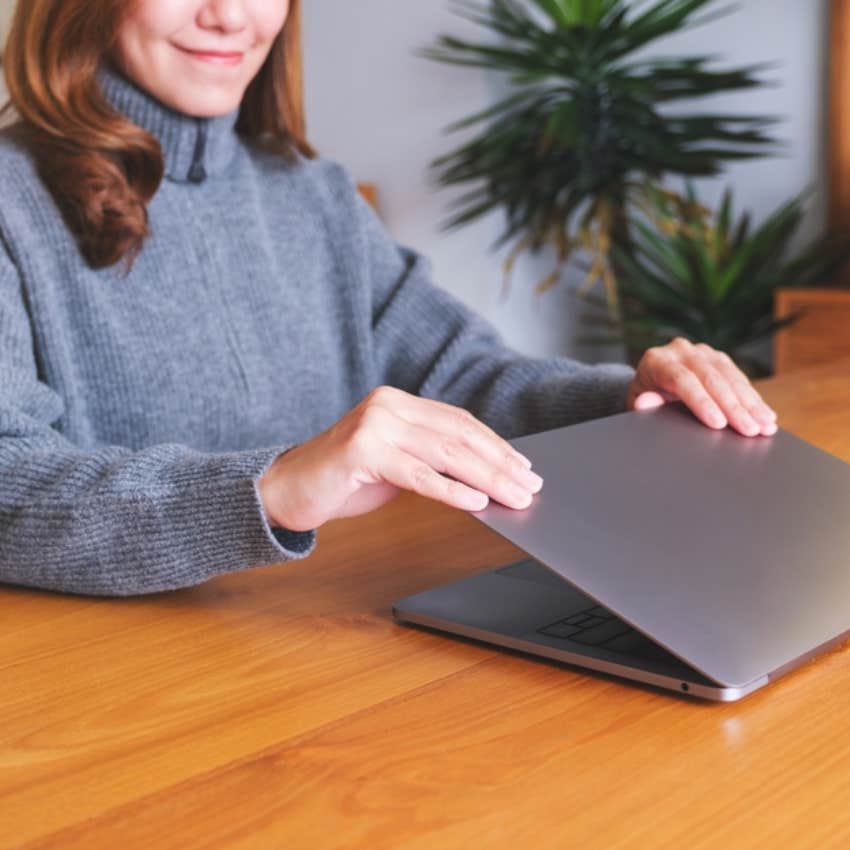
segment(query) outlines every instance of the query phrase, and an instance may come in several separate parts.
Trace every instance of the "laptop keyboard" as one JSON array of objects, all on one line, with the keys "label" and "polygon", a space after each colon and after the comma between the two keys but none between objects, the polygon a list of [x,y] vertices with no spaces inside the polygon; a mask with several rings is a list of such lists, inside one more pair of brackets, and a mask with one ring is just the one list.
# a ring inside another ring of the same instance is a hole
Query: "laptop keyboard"
[{"label": "laptop keyboard", "polygon": [[550,637],[558,638],[650,660],[681,663],[665,650],[629,626],[608,610],[600,606],[594,606],[539,629],[540,633]]}]

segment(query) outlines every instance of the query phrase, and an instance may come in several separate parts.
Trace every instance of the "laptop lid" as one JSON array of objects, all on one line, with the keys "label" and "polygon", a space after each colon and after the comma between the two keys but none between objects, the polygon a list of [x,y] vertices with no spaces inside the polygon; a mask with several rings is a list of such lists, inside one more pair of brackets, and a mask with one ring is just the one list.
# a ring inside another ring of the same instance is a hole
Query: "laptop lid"
[{"label": "laptop lid", "polygon": [[681,403],[648,411],[631,412],[513,440],[513,445],[529,457],[546,482],[529,509],[517,512],[494,503],[474,516],[712,680],[737,688],[794,662],[850,629],[850,466],[782,429],[772,437],[746,438],[729,429],[718,432],[701,425]]}]

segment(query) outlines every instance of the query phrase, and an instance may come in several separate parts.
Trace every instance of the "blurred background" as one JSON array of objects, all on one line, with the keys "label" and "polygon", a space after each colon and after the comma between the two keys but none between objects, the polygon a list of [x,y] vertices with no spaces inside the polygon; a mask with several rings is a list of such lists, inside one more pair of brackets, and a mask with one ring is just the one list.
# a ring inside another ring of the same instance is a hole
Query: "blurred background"
[{"label": "blurred background", "polygon": [[[592,360],[621,358],[618,347],[591,348],[578,342],[586,306],[572,295],[582,276],[578,273],[543,295],[534,295],[534,284],[552,268],[550,258],[521,257],[508,294],[502,291],[502,266],[506,253],[492,254],[489,249],[502,224],[497,213],[453,233],[440,231],[453,190],[437,190],[429,178],[428,162],[455,147],[458,140],[444,135],[446,125],[494,102],[500,82],[487,72],[441,64],[415,55],[443,33],[478,39],[481,30],[451,12],[447,0],[304,0],[303,31],[308,132],[321,154],[342,162],[357,180],[377,183],[380,215],[394,238],[425,254],[432,260],[435,280],[491,320],[513,346],[529,354],[564,354]],[[783,118],[775,133],[788,145],[783,156],[732,165],[721,180],[700,182],[701,199],[714,203],[725,185],[734,187],[737,206],[751,210],[756,220],[808,185],[815,190],[800,237],[813,234],[823,225],[825,205],[825,144],[827,53],[827,0],[742,0],[731,14],[671,38],[653,49],[668,54],[709,53],[728,64],[774,63],[766,75],[775,85],[755,92],[723,96],[713,105],[724,111],[775,115]],[[0,27],[6,26],[14,0],[0,0]]]},{"label": "blurred background", "polygon": [[[448,234],[440,231],[451,190],[436,191],[428,179],[427,163],[456,144],[441,132],[449,123],[493,102],[499,82],[472,68],[457,68],[416,57],[415,50],[433,43],[438,34],[450,33],[469,38],[481,37],[480,29],[451,13],[446,0],[358,0],[306,0],[303,9],[308,130],[321,153],[344,163],[358,179],[378,183],[382,218],[395,238],[426,254],[433,262],[435,280],[493,321],[513,346],[532,354],[564,354],[600,360],[600,351],[577,343],[584,305],[570,295],[582,276],[537,297],[533,285],[550,270],[552,260],[524,258],[519,261],[508,297],[502,297],[502,260],[487,250],[501,227],[498,215]],[[775,133],[788,143],[784,156],[732,165],[722,180],[702,182],[700,195],[709,202],[717,200],[724,184],[734,186],[738,206],[750,208],[757,219],[808,185],[816,191],[801,236],[812,235],[824,224],[827,48],[827,3],[823,0],[742,0],[730,15],[666,40],[662,53],[716,54],[726,64],[775,63],[767,76],[776,82],[773,88],[725,96],[712,105],[723,111],[773,114],[783,118]],[[617,357],[617,350],[606,353],[608,359]]]}]

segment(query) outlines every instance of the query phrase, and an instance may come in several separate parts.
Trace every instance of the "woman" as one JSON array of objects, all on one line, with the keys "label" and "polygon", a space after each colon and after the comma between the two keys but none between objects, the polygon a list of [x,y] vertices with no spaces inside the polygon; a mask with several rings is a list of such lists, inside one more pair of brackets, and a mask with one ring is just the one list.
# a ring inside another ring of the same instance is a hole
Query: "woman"
[{"label": "woman", "polygon": [[92,594],[133,594],[190,585],[222,572],[306,556],[314,545],[315,529],[330,519],[370,511],[406,488],[466,510],[479,510],[492,498],[514,508],[526,507],[543,482],[502,438],[680,398],[711,428],[731,426],[750,436],[775,433],[775,416],[724,354],[680,340],[647,353],[635,373],[623,366],[586,366],[567,359],[535,360],[507,351],[487,325],[430,283],[423,259],[391,243],[340,168],[314,157],[303,135],[297,35],[299,0],[110,0],[30,0],[17,6],[5,60],[6,83],[19,121],[0,138],[0,577],[19,584]]}]

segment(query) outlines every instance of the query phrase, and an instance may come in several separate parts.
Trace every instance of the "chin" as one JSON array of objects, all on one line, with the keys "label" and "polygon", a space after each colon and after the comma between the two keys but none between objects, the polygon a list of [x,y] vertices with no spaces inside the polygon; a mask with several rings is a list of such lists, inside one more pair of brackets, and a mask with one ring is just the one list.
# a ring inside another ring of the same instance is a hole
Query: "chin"
[{"label": "chin", "polygon": [[241,90],[235,94],[231,92],[212,92],[208,90],[195,96],[186,94],[181,97],[170,96],[163,101],[172,109],[193,117],[218,117],[230,113],[240,105],[243,92]]}]

